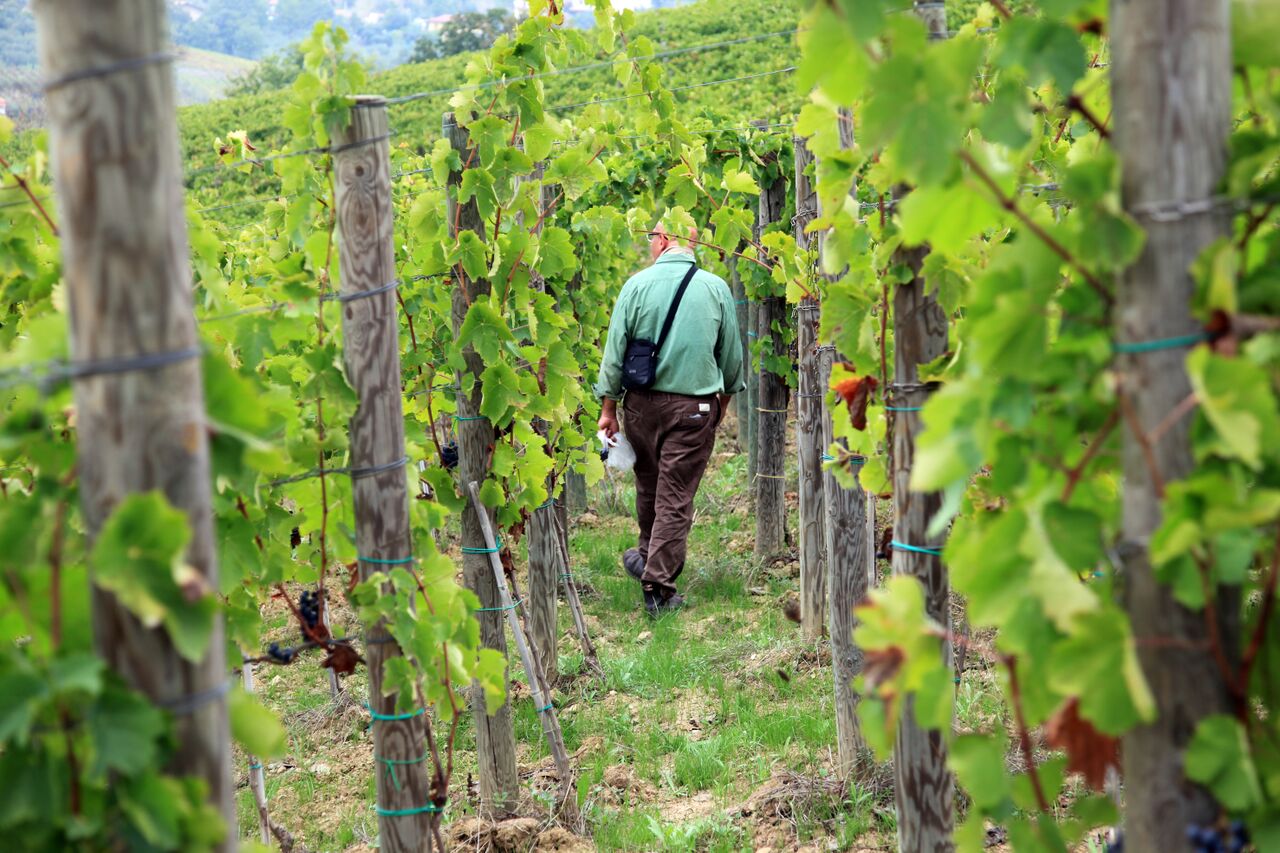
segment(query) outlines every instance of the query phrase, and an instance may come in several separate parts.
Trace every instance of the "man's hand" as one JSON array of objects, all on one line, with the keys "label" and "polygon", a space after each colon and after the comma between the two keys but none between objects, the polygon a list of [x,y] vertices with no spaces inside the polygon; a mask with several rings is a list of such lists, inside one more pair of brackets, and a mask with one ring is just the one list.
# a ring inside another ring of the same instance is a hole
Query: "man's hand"
[{"label": "man's hand", "polygon": [[616,411],[617,401],[609,398],[604,398],[602,406],[602,412],[598,422],[598,429],[604,431],[607,437],[611,438],[620,431]]},{"label": "man's hand", "polygon": [[727,412],[728,405],[732,399],[732,395],[728,394],[719,394],[719,417],[716,424],[717,428],[723,420]]}]

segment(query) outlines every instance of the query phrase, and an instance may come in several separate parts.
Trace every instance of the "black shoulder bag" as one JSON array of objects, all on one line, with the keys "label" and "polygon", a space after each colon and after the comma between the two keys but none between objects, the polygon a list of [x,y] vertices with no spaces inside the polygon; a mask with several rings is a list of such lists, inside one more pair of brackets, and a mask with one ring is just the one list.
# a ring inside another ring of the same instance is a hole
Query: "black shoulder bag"
[{"label": "black shoulder bag", "polygon": [[650,388],[656,380],[659,353],[670,331],[680,303],[691,280],[697,271],[697,264],[693,263],[685,275],[676,292],[656,343],[645,339],[637,339],[629,340],[622,362],[622,386],[628,390],[640,390]]}]

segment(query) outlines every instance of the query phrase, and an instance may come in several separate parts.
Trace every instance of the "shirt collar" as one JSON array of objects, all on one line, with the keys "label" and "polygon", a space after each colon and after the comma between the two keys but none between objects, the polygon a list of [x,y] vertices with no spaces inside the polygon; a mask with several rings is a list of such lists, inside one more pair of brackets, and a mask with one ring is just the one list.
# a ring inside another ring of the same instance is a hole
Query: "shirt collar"
[{"label": "shirt collar", "polygon": [[663,252],[655,262],[656,264],[678,262],[683,263],[696,262],[696,257],[694,251],[690,248],[676,245],[670,247]]}]

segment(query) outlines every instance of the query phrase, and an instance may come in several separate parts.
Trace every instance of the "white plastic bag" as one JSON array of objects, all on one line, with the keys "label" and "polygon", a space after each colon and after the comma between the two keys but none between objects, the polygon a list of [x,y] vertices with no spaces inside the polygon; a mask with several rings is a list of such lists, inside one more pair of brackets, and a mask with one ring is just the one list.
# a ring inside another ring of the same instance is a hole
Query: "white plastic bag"
[{"label": "white plastic bag", "polygon": [[606,465],[614,470],[625,473],[634,467],[636,460],[635,451],[623,433],[617,433],[610,439],[602,429],[597,435],[602,445],[608,452]]}]

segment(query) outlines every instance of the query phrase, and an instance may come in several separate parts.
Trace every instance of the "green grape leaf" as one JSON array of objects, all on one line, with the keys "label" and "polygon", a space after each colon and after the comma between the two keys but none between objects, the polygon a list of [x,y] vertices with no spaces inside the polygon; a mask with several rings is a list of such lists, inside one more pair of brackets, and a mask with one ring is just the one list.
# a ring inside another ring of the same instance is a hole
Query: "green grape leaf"
[{"label": "green grape leaf", "polygon": [[1227,809],[1233,812],[1249,811],[1262,800],[1262,792],[1252,754],[1248,734],[1238,720],[1226,715],[1213,715],[1200,721],[1186,751],[1184,762],[1187,778],[1204,784]]},{"label": "green grape leaf", "polygon": [[120,503],[104,525],[94,545],[92,559],[96,585],[109,591],[145,625],[155,627],[163,624],[179,653],[188,660],[197,661],[203,657],[213,633],[218,606],[217,601],[202,574],[182,559],[190,534],[185,514],[171,507],[159,492],[130,495]]},{"label": "green grape leaf", "polygon": [[[1215,450],[1222,455],[1238,459],[1255,470],[1261,470],[1263,455],[1263,437],[1280,434],[1280,415],[1269,377],[1261,368],[1243,359],[1229,359],[1214,355],[1207,347],[1196,347],[1188,356],[1186,362],[1188,374],[1202,410],[1217,435]],[[1268,445],[1269,455],[1275,455]]]},{"label": "green grape leaf", "polygon": [[994,809],[1011,796],[1012,790],[1010,778],[1005,766],[1005,753],[1007,745],[1003,736],[959,735],[951,742],[948,761],[963,789],[970,793],[975,807],[982,810]]},{"label": "green grape leaf", "polygon": [[1156,713],[1155,701],[1141,669],[1128,623],[1123,613],[1114,609],[1103,609],[1077,617],[1071,635],[1058,642],[1052,651],[1049,681],[1063,695],[1079,697],[1081,715],[1104,734],[1119,735],[1139,722],[1153,720]]},{"label": "green grape leaf", "polygon": [[111,770],[133,776],[153,765],[158,757],[158,739],[168,727],[164,714],[139,695],[115,683],[110,683],[91,706],[85,720],[95,748],[89,770],[96,778],[104,778]]},{"label": "green grape leaf", "polygon": [[41,703],[48,696],[48,685],[35,673],[19,670],[0,673],[0,744],[12,740],[23,744],[27,739],[27,734]]},{"label": "green grape leaf", "polygon": [[999,210],[981,193],[965,182],[948,186],[933,185],[915,189],[902,201],[900,208],[904,242],[908,245],[918,245],[929,242],[934,252],[953,255],[961,251],[969,239],[994,226],[999,220]]},{"label": "green grape leaf", "polygon": [[1067,506],[1058,502],[1051,502],[1044,507],[1042,521],[1048,538],[1059,558],[1073,571],[1081,572],[1095,568],[1103,556],[1102,521],[1091,511]]},{"label": "green grape leaf", "polygon": [[283,755],[287,750],[287,737],[284,729],[276,715],[262,705],[252,696],[242,690],[233,690],[229,696],[228,712],[233,738],[249,753],[258,758],[269,758]]},{"label": "green grape leaf", "polygon": [[477,299],[470,307],[458,334],[458,344],[463,347],[471,345],[480,356],[489,364],[499,361],[503,343],[515,340],[504,319],[488,299]]}]

